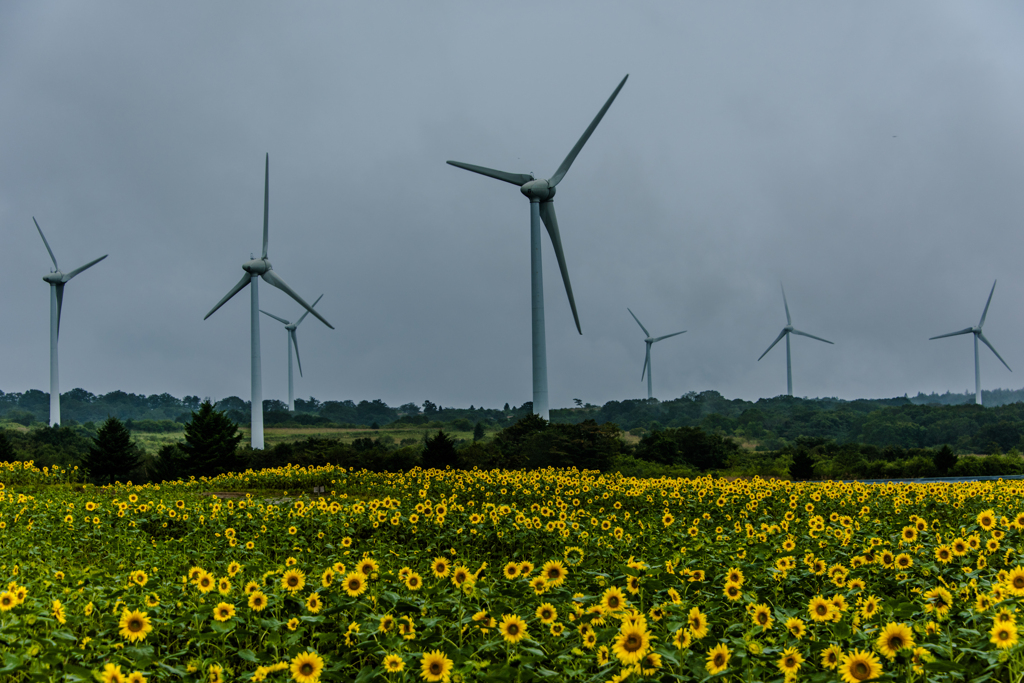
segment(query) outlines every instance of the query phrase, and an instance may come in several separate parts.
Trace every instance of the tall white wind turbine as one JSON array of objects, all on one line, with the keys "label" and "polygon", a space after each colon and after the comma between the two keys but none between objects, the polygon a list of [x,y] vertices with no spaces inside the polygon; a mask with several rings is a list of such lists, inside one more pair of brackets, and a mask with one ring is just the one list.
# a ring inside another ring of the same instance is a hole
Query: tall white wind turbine
[{"label": "tall white wind turbine", "polygon": [[[284,324],[288,340],[288,411],[295,412],[293,381],[293,372],[292,353],[294,347],[294,353],[298,366],[300,376],[302,376],[301,360],[298,349],[297,336],[296,332],[297,328],[303,321],[310,312],[306,310],[297,321],[293,323],[272,314],[260,308],[260,312]],[[322,298],[322,293],[312,305],[313,308]]]},{"label": "tall white wind turbine", "polygon": [[267,154],[265,173],[265,191],[262,254],[261,258],[249,260],[241,266],[246,275],[204,316],[204,320],[208,318],[226,302],[248,285],[252,284],[251,291],[251,445],[254,450],[264,449],[263,419],[259,317],[258,281],[261,277],[269,284],[282,290],[330,328],[334,329],[332,325],[291,289],[273,269],[268,258],[269,166],[269,154]]},{"label": "tall white wind turbine", "polygon": [[656,342],[685,333],[686,330],[654,338],[652,338],[650,334],[631,310],[632,309],[626,308],[641,328],[646,336],[645,342],[646,344],[646,354],[644,368],[642,373],[641,382],[646,372],[648,387],[648,399],[653,399],[652,384],[651,348],[654,342]]},{"label": "tall white wind turbine", "polygon": [[930,338],[930,340],[972,333],[974,336],[974,355],[976,386],[976,405],[982,405],[982,395],[980,377],[980,364],[978,346],[979,339],[989,348],[1008,370],[1013,371],[985,337],[982,331],[997,281],[994,282],[979,323],[976,327],[966,328],[962,330]]},{"label": "tall white wind turbine", "polygon": [[834,344],[831,341],[797,330],[793,327],[784,289],[782,286],[782,291],[787,320],[787,324],[768,348],[758,359],[759,362],[784,336],[786,340],[787,366],[787,394],[793,396],[791,360],[790,335],[793,334],[807,337],[830,344]]},{"label": "tall white wind turbine", "polygon": [[33,221],[46,247],[55,268],[42,279],[50,284],[51,291],[50,302],[50,409],[48,421],[49,425],[59,425],[61,421],[60,416],[60,405],[58,359],[58,342],[64,287],[74,277],[107,257],[105,255],[67,273],[63,273],[58,266],[55,256],[38,223],[33,216]]},{"label": "tall white wind turbine", "polygon": [[552,243],[578,332],[582,335],[563,251],[553,201],[556,188],[626,82],[627,74],[613,92],[576,144],[550,179],[535,179],[532,174],[512,173],[450,160],[448,164],[518,186],[530,202],[531,248],[533,412],[546,419],[550,418],[547,381],[546,348],[540,227],[540,221],[544,223]]}]

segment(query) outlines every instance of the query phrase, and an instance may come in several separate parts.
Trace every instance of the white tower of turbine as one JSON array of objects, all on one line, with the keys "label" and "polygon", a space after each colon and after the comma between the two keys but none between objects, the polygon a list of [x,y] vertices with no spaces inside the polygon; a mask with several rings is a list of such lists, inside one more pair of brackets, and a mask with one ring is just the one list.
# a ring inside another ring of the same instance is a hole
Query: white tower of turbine
[{"label": "white tower of turbine", "polygon": [[792,324],[785,293],[783,286],[782,291],[784,299],[784,303],[787,320],[787,324],[768,348],[758,359],[759,362],[784,336],[786,340],[787,366],[787,394],[793,396],[790,338],[791,334],[803,336],[830,344],[834,343],[827,340],[795,329]]},{"label": "white tower of turbine", "polygon": [[56,258],[37,221],[33,218],[34,222],[54,265],[54,270],[42,278],[49,284],[51,289],[50,304],[50,408],[48,424],[53,425],[59,425],[61,421],[60,414],[60,405],[58,359],[58,342],[64,287],[72,278],[106,258],[105,255],[67,273],[63,273],[58,266]]},{"label": "white tower of turbine", "polygon": [[[302,375],[301,360],[298,348],[296,329],[310,312],[306,310],[297,321],[292,323],[261,309],[260,312],[284,324],[287,336],[288,354],[288,411],[295,412],[292,353],[294,347],[294,354],[297,362],[300,375]],[[322,298],[322,293],[312,305],[313,308]]]},{"label": "white tower of turbine", "polygon": [[972,333],[974,336],[974,356],[976,387],[976,405],[982,405],[982,395],[980,377],[980,363],[978,345],[979,340],[987,346],[1011,373],[1012,370],[987,339],[983,336],[982,330],[992,298],[997,281],[994,282],[979,323],[976,327],[970,327],[959,331],[941,335],[930,338],[930,340]]},{"label": "white tower of turbine", "polygon": [[261,277],[269,284],[282,290],[330,328],[335,329],[327,321],[286,284],[282,278],[274,271],[268,258],[269,167],[269,155],[267,153],[265,175],[265,192],[262,252],[261,258],[249,260],[242,265],[245,275],[204,317],[204,321],[242,289],[251,284],[251,443],[253,450],[262,450],[264,446],[260,339],[259,328],[259,311],[258,282]]},{"label": "white tower of turbine", "polygon": [[552,243],[578,331],[582,334],[569,278],[553,203],[556,188],[624,85],[628,75],[622,80],[554,174],[550,179],[535,179],[532,174],[511,173],[455,161],[447,161],[448,164],[518,186],[530,202],[531,248],[532,339],[533,412],[547,420],[549,416],[549,405],[547,381],[546,346],[541,250],[540,223],[544,223]]}]

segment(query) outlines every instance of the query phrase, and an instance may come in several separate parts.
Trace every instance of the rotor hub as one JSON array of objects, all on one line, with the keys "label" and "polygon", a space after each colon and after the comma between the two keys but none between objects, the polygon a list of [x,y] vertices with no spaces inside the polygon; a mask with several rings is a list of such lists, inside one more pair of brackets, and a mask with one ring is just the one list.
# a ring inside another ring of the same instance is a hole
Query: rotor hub
[{"label": "rotor hub", "polygon": [[254,259],[247,262],[242,266],[243,270],[244,270],[252,275],[262,275],[272,269],[271,265],[268,259],[264,259]]},{"label": "rotor hub", "polygon": [[60,271],[50,273],[42,278],[43,280],[49,283],[54,285],[61,284],[63,275]]},{"label": "rotor hub", "polygon": [[521,192],[530,199],[531,202],[541,202],[551,200],[555,195],[556,187],[549,185],[548,179],[538,179],[529,181],[520,187]]}]

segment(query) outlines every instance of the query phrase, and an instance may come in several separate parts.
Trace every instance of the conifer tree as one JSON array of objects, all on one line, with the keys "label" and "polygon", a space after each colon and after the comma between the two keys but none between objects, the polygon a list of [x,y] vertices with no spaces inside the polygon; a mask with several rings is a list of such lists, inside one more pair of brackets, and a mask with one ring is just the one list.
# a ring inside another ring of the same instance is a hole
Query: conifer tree
[{"label": "conifer tree", "polygon": [[236,423],[227,417],[226,413],[216,410],[209,400],[200,405],[200,410],[191,412],[191,419],[185,426],[185,441],[180,446],[186,457],[186,471],[181,475],[210,476],[240,469],[243,464],[237,454],[237,447],[242,438]]},{"label": "conifer tree", "polygon": [[7,437],[5,429],[0,429],[0,462],[12,462],[17,459],[14,449],[10,441]]},{"label": "conifer tree", "polygon": [[127,427],[117,417],[109,417],[98,430],[93,440],[93,445],[85,456],[83,464],[93,482],[100,484],[109,484],[115,481],[128,481],[130,474],[140,463],[138,448],[131,438],[131,434]]}]

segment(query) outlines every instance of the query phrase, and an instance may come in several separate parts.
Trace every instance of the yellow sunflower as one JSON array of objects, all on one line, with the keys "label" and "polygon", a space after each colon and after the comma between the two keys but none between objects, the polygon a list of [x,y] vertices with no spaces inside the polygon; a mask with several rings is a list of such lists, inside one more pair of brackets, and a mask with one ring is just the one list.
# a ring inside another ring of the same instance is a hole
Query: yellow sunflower
[{"label": "yellow sunflower", "polygon": [[213,615],[215,620],[222,622],[224,622],[232,618],[236,612],[233,604],[224,602],[221,602],[213,608]]},{"label": "yellow sunflower", "polygon": [[267,604],[267,597],[261,590],[253,590],[248,597],[248,606],[254,611],[259,612],[266,608]]},{"label": "yellow sunflower", "polygon": [[905,649],[913,649],[914,645],[913,634],[910,628],[902,623],[891,622],[885,626],[876,639],[876,647],[888,660],[893,660],[899,651]]},{"label": "yellow sunflower", "polygon": [[536,610],[535,615],[542,623],[549,624],[554,622],[557,618],[557,611],[554,606],[549,603],[543,603]]},{"label": "yellow sunflower", "polygon": [[953,601],[952,596],[948,590],[940,585],[922,593],[925,600],[925,611],[929,613],[933,612],[940,617],[947,616]]},{"label": "yellow sunflower", "polygon": [[770,608],[764,604],[758,604],[754,606],[751,614],[751,618],[754,624],[761,627],[766,630],[771,629],[773,624],[773,620]]},{"label": "yellow sunflower", "polygon": [[305,584],[305,575],[301,570],[292,568],[284,572],[281,579],[281,587],[286,590],[293,593],[302,589]]},{"label": "yellow sunflower", "polygon": [[1012,647],[1017,644],[1019,639],[1016,624],[1011,621],[1006,622],[998,622],[994,624],[990,631],[990,641],[999,649],[1007,649]]},{"label": "yellow sunflower", "polygon": [[1006,590],[1011,594],[1015,596],[1020,596],[1024,595],[1024,567],[1018,566],[1008,571],[1004,583]]},{"label": "yellow sunflower", "polygon": [[612,650],[621,663],[628,666],[638,663],[646,654],[650,646],[650,637],[643,623],[636,623],[624,622],[613,644]]},{"label": "yellow sunflower", "polygon": [[727,669],[731,653],[727,646],[722,642],[707,651],[706,670],[713,675],[721,672]]},{"label": "yellow sunflower", "polygon": [[787,679],[796,675],[799,670],[804,659],[794,646],[785,649],[777,662],[777,666]]},{"label": "yellow sunflower", "polygon": [[848,653],[844,654],[840,662],[839,669],[842,680],[846,683],[857,683],[878,677],[882,672],[882,666],[876,654],[869,651],[860,651],[856,649]]},{"label": "yellow sunflower", "polygon": [[435,650],[424,653],[420,663],[421,673],[421,677],[429,683],[440,681],[448,681],[450,677],[450,673],[453,666],[453,661],[447,658],[445,654],[439,650]]},{"label": "yellow sunflower", "polygon": [[357,597],[365,591],[367,586],[366,577],[359,572],[354,571],[347,574],[343,582],[344,589],[350,597]]},{"label": "yellow sunflower", "polygon": [[404,670],[405,665],[404,662],[400,656],[396,654],[389,654],[384,659],[382,663],[384,670],[389,673],[398,673]]},{"label": "yellow sunflower", "polygon": [[541,573],[551,587],[558,586],[562,584],[567,576],[567,572],[566,568],[561,560],[552,560],[545,563],[542,568]]},{"label": "yellow sunflower", "polygon": [[821,652],[821,664],[824,668],[833,670],[837,669],[843,654],[840,646],[836,644],[832,644]]},{"label": "yellow sunflower", "polygon": [[615,586],[611,586],[604,591],[601,600],[601,605],[607,612],[616,612],[624,608],[628,602],[622,590]]},{"label": "yellow sunflower", "polygon": [[317,683],[320,674],[324,667],[324,661],[316,652],[305,652],[298,655],[291,660],[290,665],[293,680],[297,683]]},{"label": "yellow sunflower", "polygon": [[514,644],[528,637],[526,622],[514,614],[505,614],[498,626],[499,630],[502,635],[505,642]]},{"label": "yellow sunflower", "polygon": [[119,620],[120,635],[124,638],[134,643],[145,639],[148,634],[154,629],[147,615],[147,612],[135,611],[124,609]]},{"label": "yellow sunflower", "polygon": [[703,614],[698,607],[693,607],[688,614],[688,626],[693,639],[700,640],[706,636],[708,632],[708,623],[706,615]]},{"label": "yellow sunflower", "polygon": [[813,621],[819,622],[830,621],[832,618],[832,613],[835,608],[832,603],[821,595],[818,595],[811,598],[808,607],[808,612]]}]

